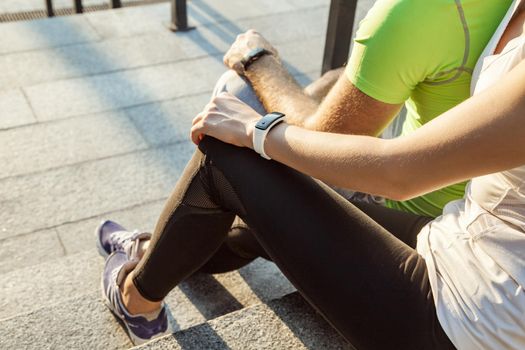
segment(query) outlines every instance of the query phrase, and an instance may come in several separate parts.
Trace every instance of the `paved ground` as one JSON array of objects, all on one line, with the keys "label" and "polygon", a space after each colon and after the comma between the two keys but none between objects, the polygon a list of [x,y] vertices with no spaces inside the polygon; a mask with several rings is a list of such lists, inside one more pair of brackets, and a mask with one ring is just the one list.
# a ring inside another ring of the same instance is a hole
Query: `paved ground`
[{"label": "paved ground", "polygon": [[[161,207],[193,150],[187,136],[191,120],[207,101],[215,81],[224,70],[221,57],[237,34],[249,28],[256,28],[275,44],[298,81],[305,84],[319,76],[329,2],[325,0],[306,1],[296,0],[194,0],[189,3],[190,22],[198,28],[191,32],[174,34],[166,30],[164,24],[169,21],[169,3],[27,22],[0,24],[0,166],[0,321],[8,320],[0,329],[23,333],[23,325],[32,325],[51,339],[57,339],[53,329],[62,329],[68,321],[64,310],[74,305],[91,311],[95,317],[100,317],[97,280],[101,263],[94,251],[92,229],[102,217],[116,218],[129,227],[152,228]],[[261,262],[239,273],[216,278],[210,283],[230,292],[230,311],[282,296],[294,290],[271,264]],[[210,304],[193,302],[191,312],[178,314],[181,329],[224,314],[229,310],[209,311]],[[190,281],[190,287],[175,293],[172,300],[180,300],[200,293]],[[127,345],[127,340],[113,337],[105,342],[117,348]],[[81,295],[70,305],[62,305],[61,301]],[[361,1],[359,17],[371,1]],[[16,346],[18,338],[14,337],[5,345]],[[11,1],[2,0],[0,9]],[[51,325],[47,331],[41,324]],[[273,292],[267,286],[277,286]]]}]

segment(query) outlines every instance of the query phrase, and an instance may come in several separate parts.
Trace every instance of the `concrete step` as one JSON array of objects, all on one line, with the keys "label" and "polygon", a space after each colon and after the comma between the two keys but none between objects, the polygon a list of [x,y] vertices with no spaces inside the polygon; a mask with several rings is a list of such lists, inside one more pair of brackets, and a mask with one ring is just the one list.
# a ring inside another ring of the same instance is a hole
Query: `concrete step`
[{"label": "concrete step", "polygon": [[271,301],[265,304],[260,304],[237,311],[183,331],[176,332],[172,335],[161,338],[135,348],[137,350],[183,350],[199,350],[203,349],[212,350],[262,350],[285,349],[350,350],[354,348],[347,342],[305,302],[303,298],[296,292],[279,299]]},{"label": "concrete step", "polygon": [[109,158],[54,169],[41,173],[37,173],[0,180],[0,192],[2,196],[2,210],[0,214],[0,239],[11,237],[44,229],[54,228],[69,222],[74,222],[129,207],[139,205],[164,198],[169,194],[192,153],[195,148],[189,141],[170,146],[146,150]]},{"label": "concrete step", "polygon": [[[128,345],[126,336],[121,336],[114,330],[118,327],[101,301],[99,281],[104,260],[91,251],[74,255],[0,275],[0,334],[10,334],[10,337],[0,337],[0,349],[22,348],[82,348],[82,342],[87,342],[93,348],[121,348]],[[166,300],[174,316],[175,329],[184,329],[239,309],[283,296],[293,291],[293,287],[272,263],[260,259],[237,271],[213,276],[198,273],[182,283],[172,291]]]}]

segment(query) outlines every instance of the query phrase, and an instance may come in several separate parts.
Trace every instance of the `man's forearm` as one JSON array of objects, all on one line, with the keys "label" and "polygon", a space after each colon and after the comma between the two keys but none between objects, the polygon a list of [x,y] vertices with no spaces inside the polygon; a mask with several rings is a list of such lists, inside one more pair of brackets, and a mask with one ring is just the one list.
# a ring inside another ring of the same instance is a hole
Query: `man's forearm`
[{"label": "man's forearm", "polygon": [[319,102],[315,99],[305,93],[302,88],[291,75],[274,56],[268,55],[262,57],[251,65],[245,75],[251,83],[256,93],[262,102],[266,110],[271,111],[278,111],[286,114],[288,123],[304,127],[307,119],[315,114],[319,106]]},{"label": "man's forearm", "polygon": [[[370,97],[353,85],[346,75],[342,74],[343,69],[324,76],[309,88],[304,90],[283,66],[279,59],[277,50],[255,30],[250,30],[239,35],[224,57],[224,63],[239,74],[244,75],[251,83],[256,93],[268,111],[277,111],[287,114],[287,122],[307,129],[327,132],[368,135],[377,135],[395,116],[399,111],[401,104],[388,104]],[[245,61],[255,47],[264,49],[270,53],[250,62],[247,68]]]}]

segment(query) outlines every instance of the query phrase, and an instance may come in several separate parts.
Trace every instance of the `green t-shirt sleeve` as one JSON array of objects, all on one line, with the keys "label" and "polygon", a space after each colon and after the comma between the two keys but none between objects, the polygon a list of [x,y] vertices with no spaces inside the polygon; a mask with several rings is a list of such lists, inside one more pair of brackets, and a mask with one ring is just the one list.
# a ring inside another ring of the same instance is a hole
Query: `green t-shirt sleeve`
[{"label": "green t-shirt sleeve", "polygon": [[396,104],[402,103],[408,99],[412,91],[418,83],[425,79],[430,53],[425,53],[426,46],[425,41],[430,39],[424,37],[425,25],[421,25],[429,18],[424,18],[429,9],[421,8],[417,1],[403,0],[378,0],[361,23],[354,40],[354,46],[346,70],[347,77],[359,90],[371,97],[385,103]]}]

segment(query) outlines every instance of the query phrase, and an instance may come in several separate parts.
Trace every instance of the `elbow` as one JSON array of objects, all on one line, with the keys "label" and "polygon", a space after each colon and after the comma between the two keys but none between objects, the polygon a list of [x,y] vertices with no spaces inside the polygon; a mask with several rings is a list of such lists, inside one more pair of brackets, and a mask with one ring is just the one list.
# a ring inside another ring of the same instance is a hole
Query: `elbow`
[{"label": "elbow", "polygon": [[410,190],[405,183],[398,181],[386,181],[382,196],[395,201],[404,201],[413,198]]},{"label": "elbow", "polygon": [[395,190],[394,191],[390,191],[385,197],[394,201],[404,201],[409,200],[415,197],[407,192],[403,191]]},{"label": "elbow", "polygon": [[396,153],[395,148],[391,143],[396,141],[390,140],[384,143],[383,153],[387,161],[384,162],[382,196],[397,201],[403,201],[411,199],[418,195],[417,181],[415,181],[414,176],[406,162],[402,161]]},{"label": "elbow", "polygon": [[[422,192],[418,182],[414,180],[414,177],[400,170],[397,174],[393,174],[387,176],[388,178],[383,196],[392,200],[397,201],[404,201],[412,199],[420,195]],[[396,173],[396,171],[392,172]]]}]

